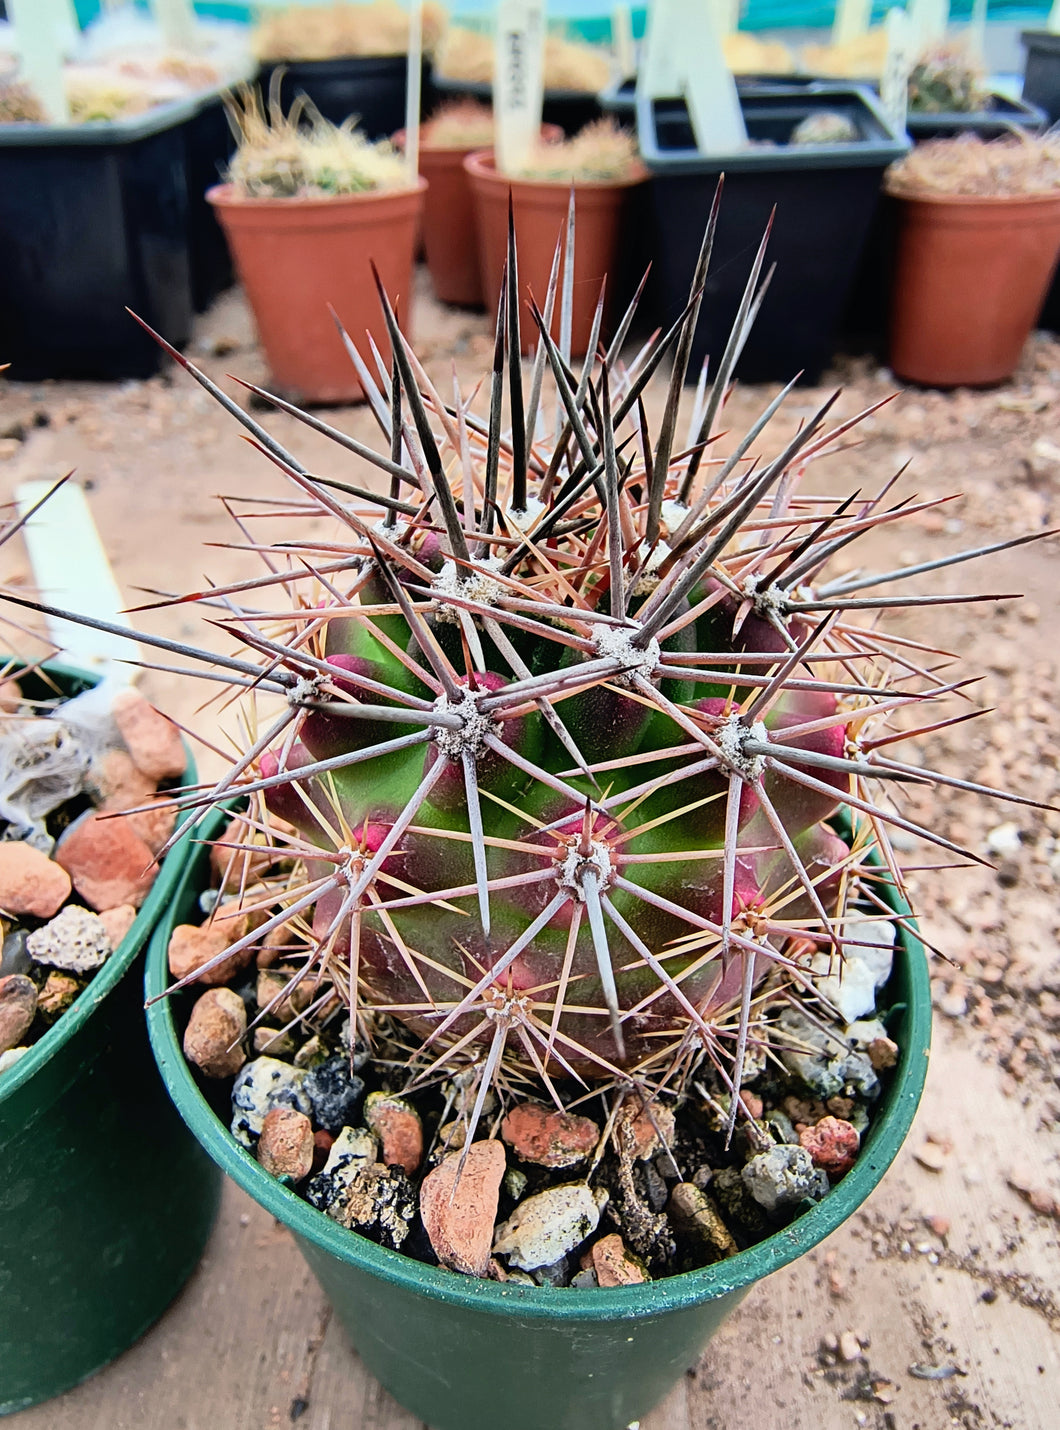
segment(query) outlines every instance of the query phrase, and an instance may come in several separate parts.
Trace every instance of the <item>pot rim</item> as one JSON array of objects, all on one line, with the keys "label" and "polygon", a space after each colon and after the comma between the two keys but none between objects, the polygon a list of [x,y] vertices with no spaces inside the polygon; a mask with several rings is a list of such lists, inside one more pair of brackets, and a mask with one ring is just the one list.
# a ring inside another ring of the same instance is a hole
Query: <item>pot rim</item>
[{"label": "pot rim", "polygon": [[854,1167],[828,1195],[789,1225],[752,1247],[713,1266],[633,1286],[568,1292],[474,1278],[417,1261],[343,1228],[263,1170],[254,1157],[237,1143],[194,1082],[177,1036],[169,1000],[165,998],[168,941],[178,908],[210,852],[206,846],[229,816],[229,810],[216,810],[197,830],[184,833],[174,854],[194,836],[201,847],[184,863],[173,903],[152,934],[145,972],[147,1007],[148,1032],[160,1073],[179,1112],[208,1153],[243,1190],[300,1238],[342,1261],[402,1289],[445,1304],[558,1321],[622,1321],[667,1313],[744,1289],[817,1245],[856,1211],[877,1186],[905,1140],[917,1109],[926,1077],[930,1046],[931,1000],[927,956],[908,905],[888,884],[880,889],[901,919],[896,926],[896,967],[901,966],[908,984],[907,1029],[898,1064]]},{"label": "pot rim", "polygon": [[320,197],[304,195],[286,197],[237,195],[235,184],[227,181],[213,185],[206,190],[205,198],[213,206],[219,208],[264,210],[277,208],[302,211],[325,211],[403,198],[414,198],[425,192],[429,181],[418,173],[415,184],[400,188],[364,191],[355,193]]},{"label": "pot rim", "polygon": [[1060,202],[1060,188],[1044,193],[973,195],[935,193],[927,190],[919,192],[904,188],[885,180],[884,190],[888,196],[909,202],[935,204],[940,206],[967,207],[979,206],[1000,208],[1026,204],[1045,206]]},{"label": "pot rim", "polygon": [[470,175],[509,186],[514,191],[539,189],[551,191],[561,191],[567,195],[572,188],[577,192],[601,192],[631,188],[645,182],[650,176],[650,171],[640,158],[634,160],[634,171],[625,179],[597,180],[577,180],[509,177],[496,170],[493,146],[469,151],[464,160],[464,167]]},{"label": "pot rim", "polygon": [[[51,1028],[7,1071],[0,1076],[0,1105],[28,1081],[86,1024],[127,971],[148,941],[156,925],[170,903],[181,877],[188,847],[187,839],[183,836],[167,855],[129,931],[97,974]],[[98,685],[101,676],[58,661],[41,663],[41,668],[58,680],[85,682],[92,686]],[[197,777],[192,754],[185,741],[188,764],[179,784],[183,786],[194,783]]]}]

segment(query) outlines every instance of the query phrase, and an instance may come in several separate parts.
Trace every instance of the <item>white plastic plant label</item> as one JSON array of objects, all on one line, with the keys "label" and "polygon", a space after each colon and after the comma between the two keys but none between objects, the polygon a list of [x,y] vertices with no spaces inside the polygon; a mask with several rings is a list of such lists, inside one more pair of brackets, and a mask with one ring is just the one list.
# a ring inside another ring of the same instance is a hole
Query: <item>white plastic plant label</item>
[{"label": "white plastic plant label", "polygon": [[710,10],[713,16],[717,33],[723,38],[733,33],[738,29],[740,16],[741,0],[708,0]]},{"label": "white plastic plant label", "polygon": [[973,0],[967,35],[967,45],[970,56],[982,65],[985,61],[987,13],[988,9],[988,0]]},{"label": "white plastic plant label", "polygon": [[636,75],[636,56],[633,37],[631,11],[627,3],[616,4],[613,10],[611,24],[612,48],[619,81]]},{"label": "white plastic plant label", "polygon": [[905,12],[892,8],[886,16],[887,51],[881,85],[881,104],[897,135],[905,132],[908,101],[908,81],[915,54],[914,46],[915,38],[912,21]]},{"label": "white plastic plant label", "polygon": [[912,45],[917,53],[944,38],[949,19],[949,0],[911,0],[907,13],[911,21],[913,30]]},{"label": "white plastic plant label", "polygon": [[748,141],[735,83],[724,59],[719,32],[709,11],[700,0],[656,0],[648,13],[648,27],[638,83],[638,98],[685,98],[698,150],[705,155],[731,154],[745,149]]},{"label": "white plastic plant label", "polygon": [[14,25],[15,39],[20,57],[20,76],[31,88],[51,121],[55,123],[69,122],[69,111],[63,76],[63,56],[69,16],[62,0],[8,0],[7,15]]},{"label": "white plastic plant label", "polygon": [[866,33],[869,27],[871,12],[871,0],[838,0],[835,13],[832,36],[832,42],[836,45],[846,44]]},{"label": "white plastic plant label", "polygon": [[543,98],[543,70],[545,33],[543,0],[502,0],[497,9],[493,100],[494,104],[497,166],[501,173],[513,174],[526,163],[540,130]]},{"label": "white plastic plant label", "polygon": [[407,60],[406,93],[405,146],[406,163],[411,182],[415,182],[418,174],[422,72],[422,0],[412,0],[409,17],[409,39]]},{"label": "white plastic plant label", "polygon": [[162,33],[165,44],[173,49],[189,51],[195,48],[196,30],[195,18],[191,0],[151,0],[150,7]]}]

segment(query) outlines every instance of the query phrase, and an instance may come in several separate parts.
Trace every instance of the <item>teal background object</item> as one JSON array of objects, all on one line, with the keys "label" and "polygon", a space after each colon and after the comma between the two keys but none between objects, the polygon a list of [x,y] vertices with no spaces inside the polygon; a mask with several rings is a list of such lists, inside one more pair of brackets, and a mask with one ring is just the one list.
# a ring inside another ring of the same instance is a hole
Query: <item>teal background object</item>
[{"label": "teal background object", "polygon": [[[834,0],[747,0],[742,7],[741,28],[749,30],[820,27],[832,26],[835,12]],[[587,38],[598,40],[609,35],[612,6],[607,0],[548,0],[547,12],[550,20],[565,20]],[[988,15],[990,20],[1005,20],[1013,23],[1040,18],[1050,11],[1048,0],[1035,3],[1024,0],[990,0]],[[205,17],[246,22],[251,19],[256,7],[241,0],[196,0],[195,11]],[[496,8],[494,0],[450,0],[446,7],[454,18],[486,16]],[[101,0],[74,0],[79,21],[84,26],[100,15]],[[971,13],[973,0],[951,0],[950,13],[953,20],[966,19]],[[644,5],[632,5],[635,38],[643,32],[645,9]],[[881,20],[891,4],[889,0],[873,0],[872,15],[874,21]],[[139,0],[140,8],[147,9],[146,0]]]},{"label": "teal background object", "polygon": [[[143,953],[153,926],[171,903],[188,851],[184,842],[168,856],[129,934],[73,1006],[0,1080],[0,1416],[50,1398],[79,1383],[119,1355],[156,1321],[197,1265],[219,1207],[221,1176],[174,1111],[152,1061],[143,1008]],[[93,676],[51,665],[47,669],[70,697],[95,683]],[[24,693],[40,698],[54,693],[41,681],[23,680]],[[184,782],[196,780],[191,763]]]},{"label": "teal background object", "polygon": [[[899,950],[887,992],[893,1009],[889,1029],[901,1047],[900,1059],[855,1167],[831,1194],[797,1221],[758,1245],[714,1267],[634,1287],[580,1291],[507,1285],[463,1276],[416,1262],[343,1229],[270,1176],[234,1141],[199,1089],[185,1061],[171,1003],[163,998],[148,1009],[148,1027],[159,1067],[179,1111],[212,1157],[256,1201],[290,1228],[367,1367],[402,1404],[437,1430],[573,1430],[621,1430],[649,1410],[697,1358],[709,1338],[754,1283],[808,1251],[851,1215],[877,1185],[902,1144],[920,1099],[928,1062],[931,1010],[926,954],[910,920],[899,926]],[[153,997],[166,988],[168,939],[172,925],[191,917],[204,882],[208,851],[200,847],[186,862],[174,900],[152,938],[147,967],[147,993]],[[225,817],[220,813],[196,832],[198,839],[217,838]],[[894,899],[895,912],[908,916],[908,907]]]}]

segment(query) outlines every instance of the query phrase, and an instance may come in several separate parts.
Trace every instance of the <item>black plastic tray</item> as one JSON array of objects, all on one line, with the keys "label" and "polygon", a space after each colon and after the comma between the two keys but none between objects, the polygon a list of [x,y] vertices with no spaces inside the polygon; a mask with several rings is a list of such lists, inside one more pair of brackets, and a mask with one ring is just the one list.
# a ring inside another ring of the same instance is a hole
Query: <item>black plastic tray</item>
[{"label": "black plastic tray", "polygon": [[1050,123],[1056,123],[1060,118],[1060,35],[1045,31],[1023,31],[1020,38],[1026,50],[1023,91],[1024,100],[1041,108],[1048,116]]},{"label": "black plastic tray", "polygon": [[226,242],[212,206],[205,199],[206,190],[221,181],[235,147],[235,140],[227,120],[221,94],[212,94],[203,100],[185,127],[190,271],[193,307],[196,312],[204,311],[216,297],[234,282],[234,271]]},{"label": "black plastic tray", "polygon": [[[322,60],[286,62],[282,65],[269,63],[262,66],[261,81],[263,93],[268,93],[273,71],[283,69],[280,96],[285,111],[298,93],[304,93],[325,118],[338,125],[351,116],[358,116],[360,129],[372,140],[388,138],[406,125],[407,55],[392,56],[364,56]],[[431,109],[432,71],[429,61],[424,60],[421,90],[421,114],[427,115]]]},{"label": "black plastic tray", "polygon": [[[774,206],[776,214],[767,260],[777,267],[736,372],[747,381],[787,381],[801,371],[803,382],[816,382],[833,357],[840,322],[879,203],[881,178],[887,166],[908,151],[908,140],[893,133],[874,95],[862,87],[817,82],[803,90],[764,86],[741,92],[741,106],[750,138],[775,144],[719,156],[705,156],[696,151],[685,102],[664,100],[639,108],[638,125],[642,153],[650,169],[656,286],[662,323],[676,319],[686,301],[701,238],[719,175],[725,173],[725,188],[701,318],[694,339],[689,375],[694,381],[708,351],[717,362],[735,316],[753,258]],[[803,118],[820,111],[840,112],[855,124],[861,139],[849,144],[788,147],[785,140]]]},{"label": "black plastic tray", "polygon": [[0,352],[14,379],[146,377],[158,369],[161,355],[157,346],[124,311],[128,306],[177,346],[188,340],[192,318],[189,206],[186,127],[199,111],[201,99],[188,99],[130,119],[65,126],[20,123],[0,126]]},{"label": "black plastic tray", "polygon": [[[636,79],[631,77],[615,83],[602,90],[597,97],[601,108],[605,114],[610,114],[632,126],[636,119]],[[764,88],[772,91],[801,92],[823,82],[808,78],[791,75],[741,75],[733,76],[738,92],[753,92]]]},{"label": "black plastic tray", "polygon": [[963,133],[973,133],[985,140],[991,140],[1016,131],[1036,131],[1046,126],[1049,121],[1044,110],[1024,99],[1020,100],[991,92],[986,109],[972,113],[950,112],[933,113],[908,112],[906,124],[907,131],[916,144],[938,138],[950,138]]}]

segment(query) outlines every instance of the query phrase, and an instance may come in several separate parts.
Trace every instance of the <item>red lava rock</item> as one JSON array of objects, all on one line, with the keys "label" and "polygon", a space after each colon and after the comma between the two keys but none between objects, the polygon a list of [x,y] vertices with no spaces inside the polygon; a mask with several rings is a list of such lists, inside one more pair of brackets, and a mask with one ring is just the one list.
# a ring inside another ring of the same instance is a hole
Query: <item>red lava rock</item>
[{"label": "red lava rock", "polygon": [[117,950],[120,944],[132,926],[137,914],[136,908],[131,904],[119,904],[113,908],[100,911],[98,915],[105,928],[113,949]]},{"label": "red lava rock", "polygon": [[949,1218],[943,1215],[932,1214],[924,1217],[925,1224],[933,1234],[941,1238],[946,1236],[950,1229],[951,1223]]},{"label": "red lava rock", "polygon": [[827,1116],[813,1126],[803,1129],[799,1135],[800,1144],[810,1153],[814,1165],[823,1169],[831,1176],[839,1176],[850,1170],[855,1163],[860,1143],[859,1133],[850,1123],[832,1116]]},{"label": "red lava rock", "polygon": [[245,1061],[245,1055],[239,1041],[246,1032],[246,1009],[240,996],[229,988],[214,988],[204,993],[194,1005],[184,1036],[183,1045],[184,1053],[206,1076],[218,1078],[232,1076],[239,1071]]},{"label": "red lava rock", "polygon": [[584,1160],[592,1154],[599,1140],[600,1130],[596,1123],[586,1117],[557,1111],[539,1102],[524,1102],[513,1107],[502,1122],[501,1136],[522,1160],[551,1168],[566,1168]]},{"label": "red lava rock", "polygon": [[647,1160],[661,1149],[660,1135],[667,1145],[672,1145],[675,1128],[673,1109],[657,1102],[646,1107],[636,1099],[623,1105],[616,1119],[615,1129],[618,1146],[636,1160]]},{"label": "red lava rock", "polygon": [[278,1106],[271,1109],[265,1114],[257,1148],[257,1159],[264,1169],[274,1176],[289,1176],[296,1182],[304,1179],[312,1169],[315,1148],[312,1124],[308,1116],[294,1108]]},{"label": "red lava rock", "polygon": [[380,1162],[387,1166],[400,1166],[409,1177],[414,1174],[422,1160],[424,1147],[422,1126],[419,1116],[411,1106],[402,1099],[385,1093],[377,1092],[369,1095],[365,1102],[364,1114],[366,1125],[379,1138],[381,1145]]},{"label": "red lava rock", "polygon": [[5,1052],[9,1049],[20,1045],[21,1040],[31,1025],[37,1008],[38,998],[37,987],[30,978],[22,974],[13,974],[0,979],[0,1052]]},{"label": "red lava rock", "polygon": [[753,1120],[758,1121],[762,1116],[764,1109],[763,1100],[757,1094],[743,1089],[741,1093],[742,1100],[748,1114]]},{"label": "red lava rock", "polygon": [[467,1158],[458,1182],[457,1173],[462,1153],[452,1152],[425,1179],[420,1190],[420,1212],[432,1247],[442,1265],[467,1275],[484,1276],[488,1270],[501,1183],[506,1169],[506,1156],[501,1142],[494,1139],[474,1142],[468,1150]]},{"label": "red lava rock", "polygon": [[335,1139],[334,1135],[321,1128],[314,1133],[313,1173],[322,1170],[327,1161]]},{"label": "red lava rock", "polygon": [[23,841],[0,841],[0,908],[13,915],[28,915],[49,920],[58,910],[71,893],[71,880],[67,871],[41,851]]},{"label": "red lava rock", "polygon": [[[168,959],[170,972],[178,979],[186,978],[238,940],[244,931],[240,920],[201,925],[179,925],[174,928],[169,942]],[[218,986],[226,983],[254,958],[254,946],[247,946],[195,980],[206,986]]]},{"label": "red lava rock", "polygon": [[591,1248],[592,1266],[596,1273],[598,1285],[603,1288],[642,1283],[650,1279],[642,1262],[628,1251],[619,1233],[612,1233],[600,1239]]},{"label": "red lava rock", "polygon": [[123,814],[123,820],[144,842],[153,854],[159,854],[171,836],[176,825],[177,809],[170,799],[162,798],[153,798],[148,801],[149,808]]},{"label": "red lava rock", "polygon": [[188,761],[179,730],[174,723],[159,712],[137,691],[125,688],[116,695],[112,703],[112,713],[121,735],[136,766],[143,774],[156,781],[180,777],[184,772]]},{"label": "red lava rock", "polygon": [[156,793],[157,783],[137,767],[127,750],[111,749],[96,757],[91,763],[88,779],[100,808],[108,812],[125,810],[144,803]]},{"label": "red lava rock", "polygon": [[55,859],[68,872],[79,895],[90,908],[99,911],[127,903],[139,907],[154,881],[158,871],[151,848],[120,818],[107,818],[93,812],[76,821],[63,835],[56,846]]}]

